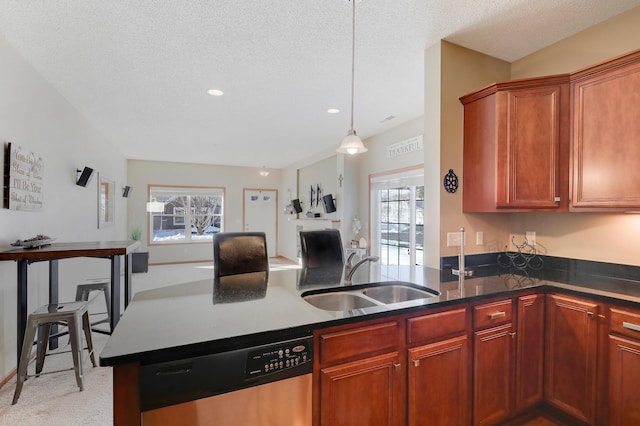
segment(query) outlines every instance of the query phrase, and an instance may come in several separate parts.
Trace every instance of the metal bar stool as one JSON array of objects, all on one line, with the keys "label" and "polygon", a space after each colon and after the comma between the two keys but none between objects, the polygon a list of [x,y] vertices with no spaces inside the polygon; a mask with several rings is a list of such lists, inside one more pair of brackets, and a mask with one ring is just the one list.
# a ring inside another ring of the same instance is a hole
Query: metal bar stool
[{"label": "metal bar stool", "polygon": [[[104,296],[107,310],[106,312],[107,316],[105,319],[92,323],[92,326],[104,323],[110,323],[111,319],[110,304],[110,279],[106,278],[98,278],[94,279],[89,279],[80,284],[77,285],[75,301],[85,301],[89,302],[89,296],[92,291],[102,291]],[[104,331],[96,329],[97,332],[102,332]]]},{"label": "metal bar stool", "polygon": [[[87,306],[87,302],[74,302],[44,305],[29,315],[18,368],[17,383],[12,404],[16,404],[20,396],[24,381],[28,378],[27,369],[34,339],[39,327],[43,327],[43,332],[39,335],[37,343],[36,370],[36,377],[40,375],[43,368],[52,325],[61,322],[66,323],[69,331],[71,349],[77,385],[82,392],[83,388],[83,380],[82,355],[83,349],[80,331],[83,328],[92,365],[96,366]],[[69,369],[50,372],[68,371]]]}]

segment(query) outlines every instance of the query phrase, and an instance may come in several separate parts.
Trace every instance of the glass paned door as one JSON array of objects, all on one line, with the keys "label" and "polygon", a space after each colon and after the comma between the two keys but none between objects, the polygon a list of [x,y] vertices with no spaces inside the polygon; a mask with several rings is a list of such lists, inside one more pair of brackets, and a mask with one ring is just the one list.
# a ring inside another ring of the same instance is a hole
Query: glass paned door
[{"label": "glass paned door", "polygon": [[384,278],[390,278],[410,280],[414,277],[415,266],[423,266],[424,234],[424,186],[404,186],[400,187],[378,190],[377,194],[378,206],[377,217],[379,217],[377,226],[378,236],[377,252],[380,257],[381,273]]}]

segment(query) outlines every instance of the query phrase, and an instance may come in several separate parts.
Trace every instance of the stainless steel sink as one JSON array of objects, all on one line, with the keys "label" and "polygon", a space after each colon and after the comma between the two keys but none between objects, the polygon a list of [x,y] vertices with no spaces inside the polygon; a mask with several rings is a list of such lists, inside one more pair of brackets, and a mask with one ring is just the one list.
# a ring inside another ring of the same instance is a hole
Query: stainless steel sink
[{"label": "stainless steel sink", "polygon": [[385,304],[390,304],[419,299],[427,298],[435,296],[435,294],[404,285],[394,284],[396,285],[388,285],[368,288],[362,291],[363,294],[369,297]]},{"label": "stainless steel sink", "polygon": [[391,305],[407,301],[430,298],[439,295],[438,291],[427,289],[417,288],[415,284],[400,282],[378,282],[348,287],[338,287],[308,294],[303,293],[302,298],[307,302],[320,309],[332,311],[345,311],[378,306]]},{"label": "stainless steel sink", "polygon": [[376,306],[376,304],[365,298],[351,292],[332,292],[303,296],[303,300],[320,309],[332,311],[345,311]]}]

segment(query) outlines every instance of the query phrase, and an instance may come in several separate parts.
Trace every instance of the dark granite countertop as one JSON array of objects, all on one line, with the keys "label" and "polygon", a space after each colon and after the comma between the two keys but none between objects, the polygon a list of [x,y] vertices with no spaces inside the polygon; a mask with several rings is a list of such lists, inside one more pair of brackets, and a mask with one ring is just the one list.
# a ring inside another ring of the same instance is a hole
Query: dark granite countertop
[{"label": "dark granite countertop", "polygon": [[[296,270],[271,271],[267,276],[263,273],[246,274],[219,282],[204,280],[141,292],[136,294],[100,355],[100,365],[116,365],[131,362],[146,364],[168,361],[311,335],[314,329],[388,315],[508,294],[516,290],[534,287],[555,288],[640,305],[640,285],[635,281],[589,276],[573,276],[564,283],[511,275],[497,275],[466,279],[462,288],[457,281],[441,282],[441,273],[438,269],[420,268],[403,280],[441,292],[441,296],[347,311],[328,311],[319,309],[304,301],[300,295],[340,285],[340,272],[332,271],[316,272]],[[373,264],[369,271],[358,272],[354,278],[354,284],[371,282],[388,281],[380,277],[380,267]]]}]

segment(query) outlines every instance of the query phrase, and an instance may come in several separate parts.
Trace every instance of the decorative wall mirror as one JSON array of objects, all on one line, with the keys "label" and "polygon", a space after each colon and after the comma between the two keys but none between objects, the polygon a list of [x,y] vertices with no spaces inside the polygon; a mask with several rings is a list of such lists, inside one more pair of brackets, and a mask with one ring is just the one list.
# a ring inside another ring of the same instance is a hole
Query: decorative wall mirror
[{"label": "decorative wall mirror", "polygon": [[112,226],[115,222],[115,181],[108,178],[100,174],[98,181],[98,228],[103,228],[108,226]]}]

